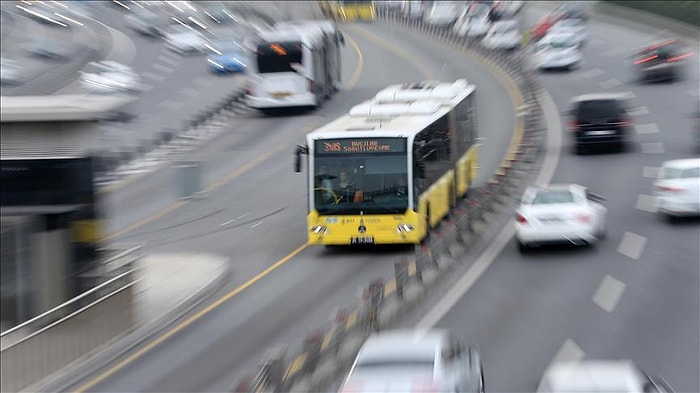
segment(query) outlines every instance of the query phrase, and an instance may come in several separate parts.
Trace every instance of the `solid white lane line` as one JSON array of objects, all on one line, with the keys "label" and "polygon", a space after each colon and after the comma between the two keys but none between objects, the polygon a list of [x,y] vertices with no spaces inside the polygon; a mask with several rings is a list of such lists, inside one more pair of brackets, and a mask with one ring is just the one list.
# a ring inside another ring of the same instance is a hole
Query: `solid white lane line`
[{"label": "solid white lane line", "polygon": [[636,260],[640,257],[647,242],[647,238],[643,236],[630,232],[626,232],[617,250],[620,253],[632,259]]},{"label": "solid white lane line", "polygon": [[636,133],[640,135],[647,134],[659,133],[659,129],[658,126],[654,123],[650,123],[648,124],[640,124],[635,126]]},{"label": "solid white lane line", "polygon": [[621,85],[622,83],[618,80],[614,78],[612,78],[605,81],[598,83],[598,86],[605,89],[616,87]]},{"label": "solid white lane line", "polygon": [[582,76],[586,78],[592,78],[597,76],[603,74],[603,72],[601,69],[595,68],[593,69],[582,73]]},{"label": "solid white lane line", "polygon": [[187,88],[187,87],[178,91],[178,94],[186,96],[193,98],[195,98],[201,94],[201,92],[202,91],[191,88]]},{"label": "solid white lane line", "polygon": [[[460,279],[416,325],[416,330],[428,330],[435,326],[469,290],[476,281],[493,262],[511,238],[515,230],[513,226],[507,224],[494,240]],[[547,146],[541,170],[534,184],[541,185],[549,184],[557,167],[561,151],[562,128],[558,109],[552,98],[546,91],[542,95],[544,113],[546,121],[547,137]]]},{"label": "solid white lane line", "polygon": [[609,313],[613,311],[618,303],[621,296],[625,290],[626,284],[615,278],[607,274],[603,279],[592,299],[598,306]]},{"label": "solid white lane line", "polygon": [[158,106],[163,108],[170,109],[176,109],[182,106],[183,105],[182,103],[170,100],[166,100],[164,101],[160,102]]},{"label": "solid white lane line", "polygon": [[153,80],[159,82],[164,80],[165,78],[165,76],[156,74],[148,71],[144,72],[143,72],[142,76],[145,78]]},{"label": "solid white lane line", "polygon": [[151,66],[151,68],[167,73],[171,73],[174,69],[175,68],[169,67],[168,67],[159,63],[153,63]]},{"label": "solid white lane line", "polygon": [[640,210],[649,212],[654,213],[657,211],[657,204],[655,196],[651,195],[640,194],[637,199],[636,208]]},{"label": "solid white lane line", "polygon": [[645,106],[639,106],[628,111],[629,115],[632,116],[638,116],[645,115],[650,113],[649,109]]},{"label": "solid white lane line", "polygon": [[644,166],[643,169],[643,177],[648,178],[656,178],[658,177],[658,173],[660,169],[659,167],[648,166]]},{"label": "solid white lane line", "polygon": [[219,225],[224,226],[225,226],[231,223],[247,216],[251,214],[250,213],[246,213],[242,215],[225,222]]},{"label": "solid white lane line", "polygon": [[176,66],[179,64],[179,60],[173,59],[167,56],[163,55],[159,55],[158,58],[158,60],[167,64],[170,66]]},{"label": "solid white lane line", "polygon": [[665,149],[664,148],[664,144],[660,142],[651,142],[647,143],[643,143],[641,146],[642,150],[643,153],[654,154],[660,154],[664,153]]}]

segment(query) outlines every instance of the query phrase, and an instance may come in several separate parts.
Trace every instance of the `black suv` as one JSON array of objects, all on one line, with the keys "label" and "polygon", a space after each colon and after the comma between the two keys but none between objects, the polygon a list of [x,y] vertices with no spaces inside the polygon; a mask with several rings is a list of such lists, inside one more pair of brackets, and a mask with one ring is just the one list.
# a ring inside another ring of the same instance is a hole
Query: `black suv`
[{"label": "black suv", "polygon": [[675,39],[671,39],[663,42],[650,45],[638,51],[634,56],[634,65],[636,69],[638,81],[643,83],[649,81],[672,81],[682,76],[685,64],[685,59],[691,56],[692,52],[689,51]]},{"label": "black suv", "polygon": [[602,93],[584,95],[576,97],[571,100],[571,108],[569,112],[569,128],[572,132],[576,154],[584,153],[589,147],[602,147],[613,146],[624,152],[631,143],[632,123],[627,111],[627,97],[623,94],[612,94]]}]

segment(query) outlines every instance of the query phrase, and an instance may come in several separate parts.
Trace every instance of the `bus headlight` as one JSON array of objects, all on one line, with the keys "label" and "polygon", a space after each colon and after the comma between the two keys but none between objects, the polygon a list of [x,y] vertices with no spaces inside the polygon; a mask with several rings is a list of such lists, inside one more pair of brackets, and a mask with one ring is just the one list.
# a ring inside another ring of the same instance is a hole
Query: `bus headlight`
[{"label": "bus headlight", "polygon": [[321,233],[326,234],[328,231],[326,226],[322,225],[316,225],[311,228],[311,232],[315,234],[317,234]]},{"label": "bus headlight", "polygon": [[398,225],[396,230],[398,234],[399,233],[407,233],[412,231],[416,228],[411,224],[401,224],[399,225]]}]

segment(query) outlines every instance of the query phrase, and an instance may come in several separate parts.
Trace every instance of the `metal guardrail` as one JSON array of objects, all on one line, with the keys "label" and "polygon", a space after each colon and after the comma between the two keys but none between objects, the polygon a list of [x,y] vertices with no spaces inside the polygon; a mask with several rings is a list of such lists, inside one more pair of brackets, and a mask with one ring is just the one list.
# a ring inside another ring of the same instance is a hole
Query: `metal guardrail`
[{"label": "metal guardrail", "polygon": [[137,252],[141,246],[129,248],[103,263],[111,268],[101,271],[108,280],[62,304],[0,334],[0,361],[2,365],[0,379],[1,391],[17,391],[39,382],[74,361],[132,328],[134,324],[133,298],[135,291],[135,263],[142,256]]},{"label": "metal guardrail", "polygon": [[523,100],[522,108],[516,108],[523,120],[523,133],[517,135],[508,154],[485,187],[470,191],[469,196],[460,202],[449,219],[433,230],[428,240],[416,246],[413,258],[395,261],[395,277],[374,279],[364,289],[357,305],[351,308],[341,308],[325,326],[310,333],[294,351],[282,350],[269,352],[262,360],[257,371],[245,376],[230,390],[236,392],[263,392],[318,391],[326,387],[341,372],[347,370],[365,339],[373,332],[387,328],[409,308],[420,300],[421,294],[454,267],[473,264],[479,248],[484,246],[493,234],[491,228],[495,222],[506,223],[515,200],[525,187],[539,160],[545,139],[544,129],[541,125],[542,111],[537,95],[541,88],[534,71],[528,67],[524,53],[520,51],[509,52],[489,50],[481,47],[478,42],[455,36],[452,32],[393,14],[379,13],[379,19],[422,32],[468,53],[483,62],[504,72],[519,90]]}]

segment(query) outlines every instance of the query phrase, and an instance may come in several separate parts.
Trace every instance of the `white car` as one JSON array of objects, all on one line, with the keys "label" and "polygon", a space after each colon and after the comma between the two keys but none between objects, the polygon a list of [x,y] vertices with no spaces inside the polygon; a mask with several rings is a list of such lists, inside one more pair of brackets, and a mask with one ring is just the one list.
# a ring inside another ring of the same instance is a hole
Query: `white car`
[{"label": "white car", "polygon": [[208,41],[202,34],[191,27],[178,24],[170,27],[165,34],[165,46],[169,49],[182,54],[202,54],[207,52]]},{"label": "white car", "polygon": [[434,2],[424,16],[424,21],[428,24],[440,27],[447,27],[451,25],[456,21],[458,13],[458,6],[451,2]]},{"label": "white car", "polygon": [[489,18],[489,7],[484,4],[475,3],[463,11],[458,18],[453,27],[453,32],[461,37],[481,37],[487,33],[491,26],[491,22]]},{"label": "white car", "polygon": [[522,8],[524,1],[508,0],[498,1],[495,3],[498,14],[506,18],[511,18],[515,16]]},{"label": "white car", "polygon": [[515,223],[515,237],[520,251],[524,252],[531,247],[550,244],[592,245],[605,237],[607,229],[607,209],[604,205],[606,199],[591,192],[587,187],[575,184],[560,184],[543,187],[528,187],[520,201],[520,205],[516,212]]},{"label": "white car", "polygon": [[129,66],[113,61],[103,61],[101,62],[92,62],[87,65],[81,73],[81,81],[84,87],[93,93],[101,94],[106,93],[116,93],[137,94],[142,91],[142,85],[140,76],[133,72]]},{"label": "white car", "polygon": [[654,183],[654,196],[656,197],[657,211],[672,220],[677,217],[688,216],[696,216],[700,215],[700,158],[690,158],[666,161],[662,164],[657,177]]},{"label": "white car", "polygon": [[555,33],[555,32],[567,34],[572,34],[577,41],[579,46],[583,46],[587,39],[587,29],[586,22],[581,19],[573,18],[560,19],[560,20],[550,27],[547,33]]},{"label": "white car", "polygon": [[486,48],[491,49],[499,49],[512,50],[520,47],[522,39],[522,33],[521,33],[517,22],[513,20],[508,20],[504,21],[498,21],[493,23],[488,32],[482,41],[482,45]]},{"label": "white car", "polygon": [[652,377],[648,375],[630,360],[586,360],[579,362],[558,362],[549,367],[545,372],[538,386],[537,393],[570,393],[574,392],[601,393],[608,393],[612,392],[623,393],[673,393],[672,389],[662,377]]},{"label": "white car", "polygon": [[341,393],[377,393],[410,392],[458,393],[465,392],[482,393],[484,389],[484,375],[479,353],[472,346],[465,347],[459,340],[446,330],[436,330],[424,332],[415,332],[411,330],[398,330],[381,332],[372,336],[363,344],[341,389]]},{"label": "white car", "polygon": [[583,57],[576,40],[570,33],[564,33],[550,32],[542,39],[535,44],[534,62],[536,67],[541,70],[552,69],[560,69],[562,68],[570,70],[578,66],[583,59]]}]

